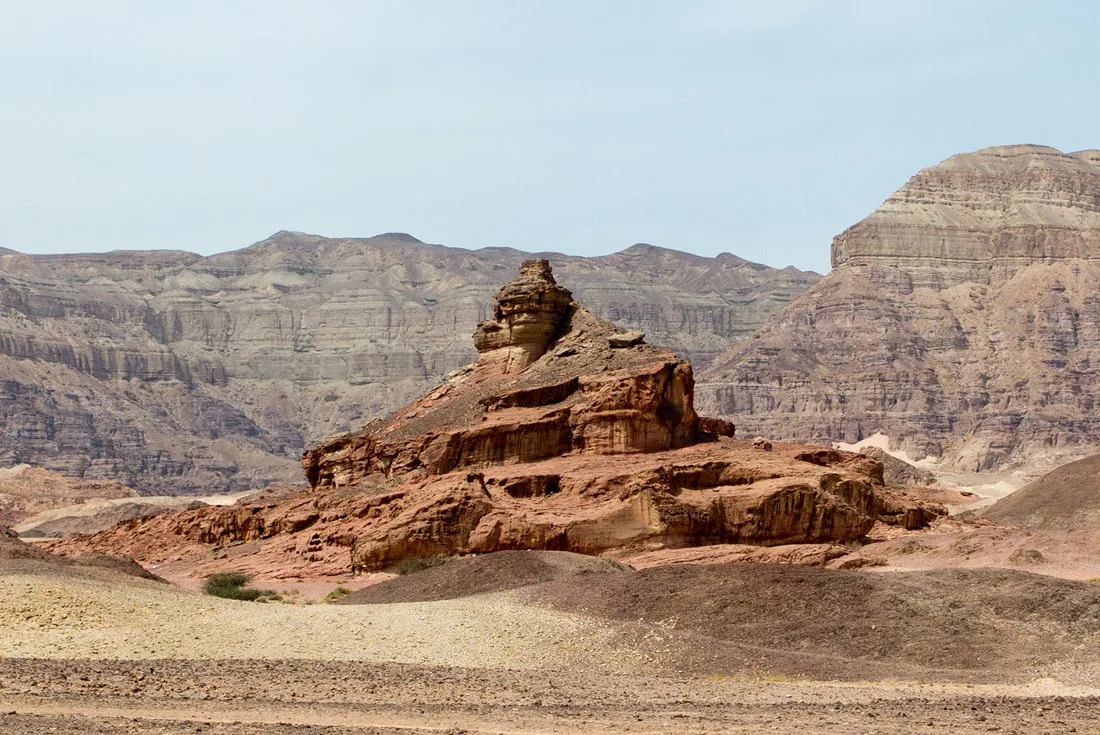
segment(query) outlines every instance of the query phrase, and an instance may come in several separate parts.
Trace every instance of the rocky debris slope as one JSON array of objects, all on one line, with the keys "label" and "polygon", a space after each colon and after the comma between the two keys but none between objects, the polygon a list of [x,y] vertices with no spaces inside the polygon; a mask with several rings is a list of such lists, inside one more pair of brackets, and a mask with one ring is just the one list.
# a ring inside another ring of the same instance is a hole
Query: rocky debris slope
[{"label": "rocky debris slope", "polygon": [[40,467],[19,465],[9,468],[0,468],[0,524],[13,526],[26,519],[46,511],[78,504],[89,500],[131,497],[137,495],[135,491],[117,482],[103,481],[92,481],[60,475]]},{"label": "rocky debris slope", "polygon": [[17,560],[33,560],[42,561],[50,558],[50,554],[44,550],[27,544],[21,540],[16,532],[7,526],[0,525],[0,562],[8,563]]},{"label": "rocky debris slope", "polygon": [[912,457],[941,457],[947,467],[981,471],[1058,452],[1100,445],[1095,398],[1100,389],[1100,298],[1100,158],[1093,152],[1066,154],[1041,146],[1009,146],[956,156],[915,176],[874,213],[833,240],[833,272],[767,322],[754,338],[736,346],[701,375],[700,406],[719,415],[735,415],[745,431],[793,440],[855,442],[881,431]]},{"label": "rocky debris slope", "polygon": [[1000,500],[983,511],[982,515],[988,518],[1028,529],[1082,533],[1100,537],[1100,455],[1093,455],[1058,468]]},{"label": "rocky debris slope", "polygon": [[489,315],[475,330],[479,361],[455,372],[426,396],[355,433],[336,435],[305,452],[301,463],[312,489],[298,496],[219,509],[205,508],[129,523],[93,537],[70,539],[56,547],[67,550],[110,549],[151,561],[178,556],[180,546],[254,544],[235,556],[235,565],[269,565],[291,576],[378,570],[403,559],[515,549],[543,549],[599,554],[721,543],[766,545],[843,542],[860,538],[873,524],[880,506],[874,486],[882,481],[882,465],[861,455],[820,448],[781,444],[766,452],[733,438],[732,423],[698,417],[693,406],[694,382],[691,364],[635,335],[625,339],[621,330],[578,305],[555,281],[546,260],[524,263],[519,278],[500,289]]},{"label": "rocky debris slope", "polygon": [[[296,461],[305,445],[333,432],[352,429],[360,416],[382,416],[411,399],[475,356],[466,336],[487,315],[487,305],[503,274],[513,273],[525,255],[510,249],[461,250],[426,244],[406,235],[392,234],[366,239],[331,239],[282,231],[243,250],[208,257],[164,251],[38,256],[0,252],[0,466],[28,463],[88,479],[117,479],[150,494],[202,494],[297,479]],[[656,337],[701,364],[752,332],[771,314],[820,277],[792,269],[776,270],[728,255],[706,258],[638,244],[622,252],[598,258],[555,257],[574,290],[598,315]]]}]

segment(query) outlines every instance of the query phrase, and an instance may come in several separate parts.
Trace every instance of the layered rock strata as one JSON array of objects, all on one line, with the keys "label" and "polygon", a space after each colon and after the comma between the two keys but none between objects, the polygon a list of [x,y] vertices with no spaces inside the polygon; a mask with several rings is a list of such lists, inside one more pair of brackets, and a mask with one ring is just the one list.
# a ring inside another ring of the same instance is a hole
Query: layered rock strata
[{"label": "layered rock strata", "polygon": [[223,546],[255,541],[252,560],[235,556],[237,566],[273,564],[288,574],[378,570],[402,559],[514,549],[541,549],[610,554],[723,543],[765,545],[844,542],[860,538],[872,527],[881,504],[874,489],[882,480],[882,465],[864,456],[820,448],[777,444],[768,452],[734,439],[730,422],[700,419],[694,409],[693,368],[670,351],[636,338],[621,340],[622,331],[567,298],[544,260],[523,264],[520,278],[500,289],[490,319],[477,328],[478,362],[457,371],[426,396],[355,433],[334,436],[306,452],[301,462],[311,490],[287,499],[252,502],[238,507],[196,509],[146,521],[139,520],[93,537],[64,541],[63,550],[109,549],[150,561],[177,554],[186,543]]},{"label": "layered rock strata", "polygon": [[[415,397],[476,355],[466,335],[489,314],[492,293],[525,257],[508,248],[470,251],[425,244],[403,234],[366,239],[329,239],[284,231],[243,250],[208,257],[163,251],[37,256],[0,251],[0,466],[28,463],[88,479],[122,481],[148,494],[200,494],[294,480],[302,448],[331,433],[353,429],[362,416],[382,416]],[[756,329],[765,318],[819,278],[793,269],[777,270],[726,255],[704,258],[639,244],[620,253],[597,258],[557,257],[560,272],[598,315],[661,340],[701,364]]]},{"label": "layered rock strata", "polygon": [[995,147],[956,156],[916,174],[873,213],[835,238],[832,248],[832,268],[871,266],[896,268],[906,273],[914,288],[930,287],[940,291],[964,283],[998,286],[1033,264],[1071,260],[1100,261],[1100,164],[1096,150],[1066,154],[1045,146],[1024,145]]},{"label": "layered rock strata", "polygon": [[1041,146],[1010,146],[957,156],[916,175],[876,212],[834,239],[832,273],[768,321],[755,337],[731,349],[703,373],[699,404],[715,414],[735,416],[745,431],[792,440],[854,443],[881,431],[913,458],[932,456],[959,470],[986,470],[1030,461],[1054,452],[1077,453],[1100,444],[1095,397],[1100,391],[1100,238],[1100,160],[1094,151],[1065,154]]}]

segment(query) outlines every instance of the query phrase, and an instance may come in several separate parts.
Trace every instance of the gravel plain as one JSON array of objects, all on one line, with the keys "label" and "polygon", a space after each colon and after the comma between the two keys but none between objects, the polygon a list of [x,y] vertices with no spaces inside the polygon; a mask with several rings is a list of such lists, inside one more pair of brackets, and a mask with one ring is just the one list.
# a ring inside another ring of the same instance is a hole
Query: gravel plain
[{"label": "gravel plain", "polygon": [[1100,689],[1068,686],[1050,677],[1021,684],[920,683],[889,681],[828,682],[738,673],[729,675],[676,673],[660,669],[660,658],[675,639],[638,635],[640,621],[617,621],[535,605],[513,592],[497,592],[458,599],[366,605],[300,605],[245,603],[216,599],[110,569],[62,568],[32,560],[0,567],[0,733],[11,735],[259,734],[519,733],[770,733],[799,731],[802,735],[934,733],[1094,733],[1100,720]]}]

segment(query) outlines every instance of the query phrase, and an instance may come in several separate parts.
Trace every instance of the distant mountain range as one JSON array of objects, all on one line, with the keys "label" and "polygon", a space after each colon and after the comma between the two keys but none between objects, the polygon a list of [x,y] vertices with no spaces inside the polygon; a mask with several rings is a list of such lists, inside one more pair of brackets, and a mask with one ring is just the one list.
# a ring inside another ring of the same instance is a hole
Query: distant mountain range
[{"label": "distant mountain range", "polygon": [[[511,249],[462,250],[424,243],[406,234],[388,234],[366,239],[332,239],[282,231],[243,250],[206,257],[184,252],[152,251],[73,255],[0,254],[0,466],[27,463],[90,479],[117,479],[148,493],[205,493],[302,478],[297,461],[305,445],[330,433],[358,428],[367,420],[398,407],[475,356],[470,337],[498,289],[530,255]],[[671,346],[700,367],[759,328],[766,319],[821,278],[818,274],[763,266],[727,254],[709,258],[637,244],[619,253],[592,259],[548,253],[561,282],[599,316],[646,332],[650,342]]]},{"label": "distant mountain range", "polygon": [[[547,253],[559,282],[598,316],[646,333],[649,343],[668,345],[695,364],[699,409],[737,422],[740,434],[821,442],[854,442],[882,431],[915,459],[930,455],[955,468],[980,470],[1100,448],[1100,150],[1063,154],[1044,146],[1005,146],[959,155],[918,173],[873,213],[834,239],[830,275],[770,268],[726,254],[710,259],[642,244],[596,259]],[[88,479],[117,479],[148,493],[212,492],[301,478],[298,459],[304,446],[334,432],[350,430],[403,404],[474,357],[469,337],[498,289],[530,254],[508,249],[462,250],[424,243],[404,233],[343,240],[283,231],[242,250],[211,256],[159,251],[43,256],[0,253],[0,466],[27,462]]]}]

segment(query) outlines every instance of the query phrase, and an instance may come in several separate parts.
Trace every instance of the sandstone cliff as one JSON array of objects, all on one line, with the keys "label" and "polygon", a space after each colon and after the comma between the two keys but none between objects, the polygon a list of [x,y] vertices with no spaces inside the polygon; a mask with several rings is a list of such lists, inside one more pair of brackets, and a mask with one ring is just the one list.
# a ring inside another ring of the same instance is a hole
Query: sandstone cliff
[{"label": "sandstone cliff", "polygon": [[874,488],[882,483],[882,465],[864,456],[814,447],[780,445],[766,450],[733,438],[734,425],[695,414],[693,368],[668,349],[647,344],[642,333],[627,333],[575,303],[544,260],[524,263],[519,277],[499,290],[488,315],[476,329],[477,362],[454,372],[426,396],[356,432],[333,436],[304,453],[301,464],[312,489],[289,498],[257,501],[228,508],[204,508],[129,523],[93,537],[70,539],[56,547],[66,551],[109,550],[151,562],[176,557],[188,543],[225,548],[247,542],[255,546],[235,553],[234,564],[290,575],[378,570],[402,559],[514,549],[542,549],[604,554],[726,543],[764,545],[846,542],[863,537],[881,512],[901,518],[905,508],[884,507]]},{"label": "sandstone cliff", "polygon": [[701,377],[700,405],[720,415],[734,415],[746,431],[802,441],[855,441],[882,431],[913,457],[942,457],[946,464],[969,470],[989,469],[1051,452],[1076,451],[1100,444],[1100,425],[1095,414],[1100,382],[1100,156],[1094,151],[1066,154],[1041,146],[1010,146],[956,156],[913,177],[876,212],[834,239],[832,273],[775,316],[753,337],[717,360]]},{"label": "sandstone cliff", "polygon": [[[476,354],[466,337],[488,314],[492,293],[519,266],[524,254],[504,249],[466,251],[422,243],[406,235],[385,235],[364,240],[333,239],[283,232],[246,249],[205,258],[189,253],[160,251],[51,256],[0,253],[0,466],[29,463],[88,479],[118,479],[148,493],[204,493],[300,479],[296,460],[305,445],[333,432],[352,429],[363,416],[383,415],[424,391]],[[705,258],[638,244],[622,252],[600,258],[556,257],[560,272],[595,313],[617,323],[642,330],[701,364],[753,331],[772,313],[819,278],[814,274],[768,268],[728,255]]]}]

